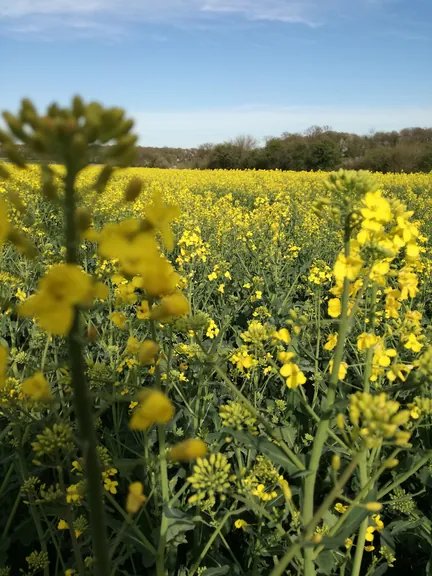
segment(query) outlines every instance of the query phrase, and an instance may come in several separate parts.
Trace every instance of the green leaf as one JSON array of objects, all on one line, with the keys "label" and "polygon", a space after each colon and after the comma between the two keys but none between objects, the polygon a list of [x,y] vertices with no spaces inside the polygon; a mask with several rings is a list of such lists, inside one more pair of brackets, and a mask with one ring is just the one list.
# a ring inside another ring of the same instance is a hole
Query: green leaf
[{"label": "green leaf", "polygon": [[342,525],[342,529],[337,535],[333,537],[329,537],[325,536],[321,543],[325,548],[332,549],[338,548],[344,544],[346,538],[350,537],[354,534],[361,523],[368,515],[368,511],[362,508],[355,508],[349,515],[349,519]]},{"label": "green leaf", "polygon": [[315,561],[318,567],[318,572],[324,574],[330,574],[335,564],[335,562],[333,557],[333,553],[329,550],[325,550],[320,554]]},{"label": "green leaf", "polygon": [[232,431],[232,435],[237,441],[242,443],[249,447],[253,447],[258,452],[269,458],[274,464],[282,466],[290,475],[298,472],[298,469],[278,446],[263,437],[256,437],[244,432]]},{"label": "green leaf", "polygon": [[167,537],[167,543],[175,539],[179,536],[187,531],[193,530],[199,520],[199,518],[191,516],[185,513],[178,509],[166,507],[164,511],[165,515],[168,520]]}]

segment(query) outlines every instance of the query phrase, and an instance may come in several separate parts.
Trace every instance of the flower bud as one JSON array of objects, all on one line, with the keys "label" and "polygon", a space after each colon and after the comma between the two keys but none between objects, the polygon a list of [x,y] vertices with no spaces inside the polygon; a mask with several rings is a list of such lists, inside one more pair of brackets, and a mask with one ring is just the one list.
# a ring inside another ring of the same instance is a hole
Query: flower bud
[{"label": "flower bud", "polygon": [[340,469],[341,465],[341,459],[339,455],[333,455],[331,464],[333,469],[333,470],[337,471]]},{"label": "flower bud", "polygon": [[378,502],[370,502],[366,504],[365,507],[368,511],[375,512],[379,512],[382,508],[382,504]]},{"label": "flower bud", "polygon": [[127,202],[134,202],[139,196],[141,192],[143,184],[142,180],[137,177],[133,177],[130,181],[126,187],[124,197]]}]

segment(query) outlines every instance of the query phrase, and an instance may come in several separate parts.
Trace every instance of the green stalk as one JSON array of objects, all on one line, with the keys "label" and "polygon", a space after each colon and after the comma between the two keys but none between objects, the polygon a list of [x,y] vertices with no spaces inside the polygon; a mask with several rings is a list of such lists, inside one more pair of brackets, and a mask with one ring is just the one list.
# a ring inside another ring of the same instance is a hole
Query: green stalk
[{"label": "green stalk", "polygon": [[[336,499],[341,491],[349,480],[354,472],[363,453],[357,453],[354,457],[343,473],[335,484],[333,488],[324,500],[307,525],[306,525],[303,538],[290,547],[287,552],[270,574],[270,576],[282,576],[292,560],[302,545],[311,541],[315,530],[320,521]],[[312,566],[313,564],[313,547],[309,547],[312,553]]]},{"label": "green stalk", "polygon": [[[165,514],[165,506],[169,506],[169,493],[168,474],[166,452],[166,446],[165,429],[164,425],[157,425],[158,435],[160,473],[160,477],[162,497],[162,513],[161,520],[159,541],[156,560],[156,568],[157,576],[167,576],[168,573],[165,564],[165,553],[168,524],[168,520]],[[159,364],[156,364],[155,371],[155,378],[158,389],[161,387],[161,377]],[[151,320],[150,322],[151,334],[154,341],[157,342],[157,335],[155,321]]]},{"label": "green stalk", "polygon": [[[303,518],[303,522],[307,525],[311,520],[313,516],[316,479],[325,442],[328,436],[329,424],[329,418],[321,419],[318,426],[313,445],[308,469],[309,473],[305,478],[304,483],[304,497],[302,514]],[[338,373],[344,354],[345,340],[349,330],[348,303],[349,305],[349,280],[345,277],[343,286],[341,318],[339,327],[337,344],[333,361],[333,366],[326,398],[326,406],[329,407],[334,403],[336,394],[337,385],[339,380]],[[305,568],[305,576],[315,576],[315,569],[313,559],[313,548],[305,548],[304,554]],[[350,252],[350,231],[348,222],[345,227],[345,256],[348,257]]]},{"label": "green stalk", "polygon": [[[369,520],[365,517],[359,528],[357,539],[357,544],[353,563],[352,576],[359,576],[361,568],[364,549],[365,538]],[[370,378],[372,373],[373,355],[374,349],[372,345],[367,351],[366,361],[364,375],[363,386],[365,394],[370,392]],[[367,452],[364,452],[359,465],[359,470],[360,488],[364,488],[368,483],[367,460]],[[378,287],[377,283],[374,282],[371,293],[371,305],[369,317],[371,329],[374,330],[376,309],[376,299]],[[370,488],[373,489],[373,483]]]},{"label": "green stalk", "polygon": [[[85,376],[85,370],[81,344],[80,312],[75,309],[73,324],[68,337],[69,360],[71,369],[72,386],[74,393],[74,401],[83,457],[87,483],[87,495],[90,513],[90,521],[94,554],[96,559],[96,576],[106,576],[110,573],[109,562],[109,554],[103,497],[101,469],[97,452],[97,440],[92,411],[92,404]],[[77,171],[68,165],[65,183],[65,210],[67,263],[77,265],[78,261],[77,251],[78,239],[75,217],[76,211],[75,182]]]}]

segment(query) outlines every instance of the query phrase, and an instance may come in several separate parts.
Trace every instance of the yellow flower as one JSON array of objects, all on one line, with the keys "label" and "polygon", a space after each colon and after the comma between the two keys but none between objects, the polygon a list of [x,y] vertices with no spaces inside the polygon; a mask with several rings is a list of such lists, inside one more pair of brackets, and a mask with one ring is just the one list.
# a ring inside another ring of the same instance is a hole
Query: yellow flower
[{"label": "yellow flower", "polygon": [[376,529],[376,527],[374,526],[369,526],[366,531],[365,540],[368,542],[373,542],[374,538],[374,533]]},{"label": "yellow flower", "polygon": [[51,393],[49,385],[47,381],[43,376],[42,372],[36,372],[34,375],[27,379],[22,383],[22,390],[23,394],[29,397],[35,401],[45,400],[51,398]]},{"label": "yellow flower", "polygon": [[15,294],[16,298],[22,302],[23,301],[27,298],[27,294],[21,289],[19,287]]},{"label": "yellow flower", "polygon": [[418,341],[416,336],[412,333],[410,334],[409,335],[408,340],[405,342],[404,347],[413,351],[414,352],[418,352],[422,349],[423,345],[422,343]]},{"label": "yellow flower", "polygon": [[382,192],[379,189],[375,192],[369,192],[364,195],[363,202],[364,208],[360,209],[361,214],[366,221],[374,221],[382,223],[390,222],[393,217],[390,204],[386,199],[382,197]]},{"label": "yellow flower", "polygon": [[76,574],[76,570],[70,568],[65,571],[64,576],[74,576]]},{"label": "yellow flower", "polygon": [[280,370],[281,375],[286,378],[286,384],[289,389],[294,389],[306,382],[306,377],[297,365],[293,363],[289,363],[283,365]]},{"label": "yellow flower", "polygon": [[413,298],[417,295],[418,289],[418,279],[415,273],[408,267],[404,267],[399,271],[398,278],[398,282],[401,294],[400,297],[401,300],[405,300],[409,298]]},{"label": "yellow flower", "polygon": [[358,336],[357,343],[357,347],[360,352],[364,351],[375,345],[378,341],[378,337],[374,334],[363,333]]},{"label": "yellow flower", "polygon": [[146,340],[140,345],[139,350],[138,357],[141,365],[148,365],[153,363],[156,355],[159,353],[160,349],[159,345],[155,341],[151,340]]},{"label": "yellow flower", "polygon": [[386,367],[390,366],[391,362],[391,358],[396,357],[397,353],[395,349],[391,348],[385,349],[383,342],[379,341],[376,345],[374,350],[373,363],[374,364],[379,366]]},{"label": "yellow flower", "polygon": [[118,482],[108,477],[104,479],[104,487],[106,491],[112,494],[116,494],[117,490]]},{"label": "yellow flower", "polygon": [[212,281],[216,279],[217,279],[217,273],[214,271],[208,275],[208,280]]},{"label": "yellow flower", "polygon": [[376,548],[372,545],[365,546],[365,551],[370,552],[374,551],[375,549]]},{"label": "yellow flower", "polygon": [[142,391],[139,395],[139,403],[133,412],[130,422],[130,428],[137,430],[146,430],[154,424],[166,424],[171,421],[174,415],[174,406],[166,395],[159,390],[147,388]]},{"label": "yellow flower", "polygon": [[223,284],[224,283],[220,284],[218,288],[218,292],[223,293],[224,293],[224,289],[225,285]]},{"label": "yellow flower", "polygon": [[57,527],[58,530],[67,530],[69,527],[66,521],[62,519],[60,519],[58,524]]},{"label": "yellow flower", "polygon": [[381,510],[382,508],[382,504],[378,502],[370,502],[365,505],[365,506],[368,511],[377,512]]},{"label": "yellow flower", "polygon": [[113,323],[121,329],[124,329],[126,326],[127,317],[122,313],[117,311],[110,314],[110,318]]},{"label": "yellow flower", "polygon": [[339,254],[334,266],[334,275],[337,281],[342,281],[346,278],[351,281],[355,280],[359,275],[364,262],[359,256],[353,256],[345,257],[343,253]]},{"label": "yellow flower", "polygon": [[169,450],[168,455],[169,459],[172,460],[184,462],[195,460],[196,458],[205,456],[207,452],[207,447],[206,443],[199,439],[189,439],[179,443],[173,447]]},{"label": "yellow flower", "polygon": [[130,484],[129,487],[128,494],[126,502],[126,511],[130,514],[136,514],[144,503],[148,500],[143,494],[144,488],[142,483],[137,481]]},{"label": "yellow flower", "polygon": [[244,532],[248,524],[245,520],[241,519],[237,519],[234,524],[235,528],[240,529],[242,529]]},{"label": "yellow flower", "polygon": [[160,321],[165,321],[175,317],[180,317],[188,314],[190,309],[188,300],[182,292],[178,291],[170,295],[163,297],[158,306],[154,307],[151,311],[151,318]]},{"label": "yellow flower", "polygon": [[[338,378],[339,380],[343,380],[347,374],[348,364],[344,362],[341,362],[338,371]],[[330,360],[329,364],[329,368],[331,374],[333,370],[333,360]]]},{"label": "yellow flower", "polygon": [[280,341],[285,343],[288,344],[290,343],[291,339],[289,332],[286,328],[283,328],[278,331],[273,332],[272,336],[276,341]]},{"label": "yellow flower", "polygon": [[333,298],[328,301],[328,313],[330,317],[336,318],[340,316],[341,312],[341,302],[339,298]]},{"label": "yellow flower", "polygon": [[337,333],[329,334],[326,344],[323,345],[324,350],[330,351],[334,349],[336,347],[338,339],[338,335]]},{"label": "yellow flower", "polygon": [[334,509],[338,512],[342,514],[346,512],[348,508],[348,506],[344,505],[341,503],[336,503],[334,507]]},{"label": "yellow flower", "polygon": [[48,332],[58,335],[65,335],[69,332],[72,325],[74,314],[74,307],[79,304],[88,305],[93,298],[93,286],[90,276],[86,274],[77,266],[69,264],[60,264],[51,268],[39,284],[39,291],[24,302],[18,306],[18,314],[25,317],[35,317],[41,327]]},{"label": "yellow flower", "polygon": [[246,369],[248,369],[255,365],[255,361],[252,355],[248,354],[247,350],[239,349],[231,356],[230,361],[236,365],[237,369],[242,372]]},{"label": "yellow flower", "polygon": [[174,236],[170,226],[171,222],[179,216],[180,210],[178,206],[165,204],[162,199],[161,195],[158,193],[153,194],[153,202],[147,209],[145,214],[147,220],[152,226],[154,228],[160,232],[165,246],[167,250],[172,251],[174,244]]},{"label": "yellow flower", "polygon": [[138,306],[137,311],[137,318],[140,319],[146,319],[150,318],[150,309],[149,304],[147,300],[143,300],[140,306]]},{"label": "yellow flower", "polygon": [[129,337],[127,341],[125,352],[131,354],[137,354],[140,348],[140,343],[138,339],[134,337]]},{"label": "yellow flower", "polygon": [[346,538],[344,544],[346,549],[348,550],[352,547],[353,543],[353,540],[350,538]]}]

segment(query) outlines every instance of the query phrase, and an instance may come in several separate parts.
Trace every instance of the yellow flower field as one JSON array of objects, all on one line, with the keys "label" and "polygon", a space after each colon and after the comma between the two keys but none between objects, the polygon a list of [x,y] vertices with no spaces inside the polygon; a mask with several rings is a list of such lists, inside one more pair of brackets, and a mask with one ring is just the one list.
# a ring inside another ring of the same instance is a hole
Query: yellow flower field
[{"label": "yellow flower field", "polygon": [[[94,109],[84,109],[77,99],[72,110],[58,115],[59,134],[50,123],[38,124],[24,102],[22,116],[40,127],[42,142],[62,151],[64,167],[4,165],[0,184],[1,298],[0,335],[0,527],[0,575],[18,574],[71,575],[143,574],[168,575],[270,574],[380,574],[410,555],[410,533],[418,539],[417,555],[427,560],[432,526],[428,491],[432,478],[430,430],[432,411],[431,267],[432,175],[337,173],[185,171],[87,166],[89,144],[82,144],[86,125],[73,119],[86,118],[95,131]],[[125,154],[125,136],[118,136],[116,154]],[[21,164],[12,142],[10,159]],[[96,125],[105,139],[106,124]]]}]

